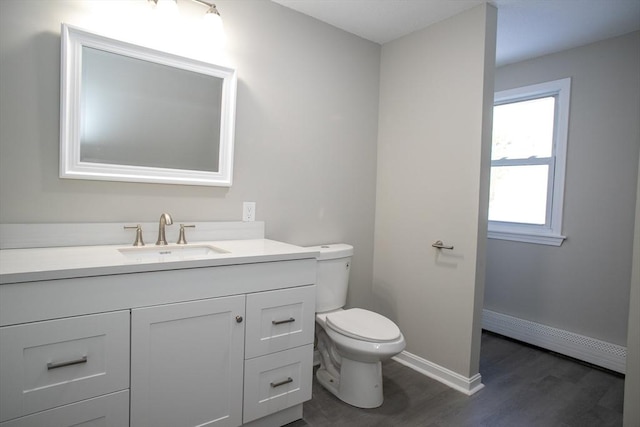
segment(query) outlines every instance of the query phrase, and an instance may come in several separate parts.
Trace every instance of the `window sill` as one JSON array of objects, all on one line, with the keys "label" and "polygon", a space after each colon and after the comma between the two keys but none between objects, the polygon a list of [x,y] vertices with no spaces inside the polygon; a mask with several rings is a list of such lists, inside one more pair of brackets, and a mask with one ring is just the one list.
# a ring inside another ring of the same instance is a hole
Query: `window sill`
[{"label": "window sill", "polygon": [[488,238],[492,239],[514,241],[528,243],[556,246],[561,246],[566,237],[558,234],[538,234],[508,231],[504,231],[488,230]]}]

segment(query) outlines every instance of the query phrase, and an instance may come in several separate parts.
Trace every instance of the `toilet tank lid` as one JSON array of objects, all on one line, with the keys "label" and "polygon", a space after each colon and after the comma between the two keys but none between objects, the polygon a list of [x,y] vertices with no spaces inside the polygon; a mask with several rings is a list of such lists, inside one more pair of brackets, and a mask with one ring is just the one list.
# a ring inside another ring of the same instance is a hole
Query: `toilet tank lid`
[{"label": "toilet tank lid", "polygon": [[347,244],[338,243],[334,244],[328,244],[311,247],[307,248],[319,252],[318,260],[322,260],[335,259],[349,257],[353,255],[353,246]]}]

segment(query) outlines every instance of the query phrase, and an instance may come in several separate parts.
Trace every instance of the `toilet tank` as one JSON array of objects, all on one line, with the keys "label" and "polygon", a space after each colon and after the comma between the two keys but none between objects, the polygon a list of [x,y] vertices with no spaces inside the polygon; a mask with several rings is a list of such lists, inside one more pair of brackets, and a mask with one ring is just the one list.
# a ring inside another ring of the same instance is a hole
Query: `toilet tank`
[{"label": "toilet tank", "polygon": [[334,310],[343,307],[346,303],[349,276],[351,261],[353,253],[353,246],[346,244],[328,244],[309,248],[321,252],[317,259],[316,305],[316,312],[324,312]]}]

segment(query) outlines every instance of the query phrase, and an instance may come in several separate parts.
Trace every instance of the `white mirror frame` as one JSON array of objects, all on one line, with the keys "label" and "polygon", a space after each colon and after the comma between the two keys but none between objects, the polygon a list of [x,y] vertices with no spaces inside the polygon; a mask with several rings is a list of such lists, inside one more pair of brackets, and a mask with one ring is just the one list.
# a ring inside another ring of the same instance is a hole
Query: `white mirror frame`
[{"label": "white mirror frame", "polygon": [[[60,178],[175,184],[209,186],[231,186],[232,182],[237,75],[234,69],[171,54],[98,35],[66,24],[62,24],[61,35],[61,114],[60,153]],[[223,78],[220,130],[219,159],[218,172],[192,170],[82,162],[80,155],[81,129],[82,47],[89,47],[155,63],[217,77]]]}]

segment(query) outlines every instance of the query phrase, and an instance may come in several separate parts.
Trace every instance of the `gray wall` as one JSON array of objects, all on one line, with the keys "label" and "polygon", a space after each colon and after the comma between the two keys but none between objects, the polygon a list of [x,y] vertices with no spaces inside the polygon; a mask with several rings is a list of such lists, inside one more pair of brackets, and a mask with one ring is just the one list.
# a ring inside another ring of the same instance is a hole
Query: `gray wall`
[{"label": "gray wall", "polygon": [[[72,180],[58,179],[60,48],[60,22],[91,28],[122,28],[130,17],[128,9],[115,18],[106,15],[112,8],[131,8],[131,16],[149,4],[146,0],[134,2],[1,0],[0,13],[0,223],[61,222],[133,222],[156,221],[162,212],[170,212],[176,222],[240,220],[243,201],[257,201],[257,219],[266,222],[267,237],[303,245],[343,241],[355,245],[356,251],[351,280],[351,299],[367,307],[372,271],[380,46],[339,30],[265,0],[215,1],[223,17],[227,38],[226,56],[237,68],[239,76],[234,181],[232,188],[199,187]],[[168,44],[209,49],[202,41],[166,26],[156,33],[169,33]],[[183,19],[196,26],[207,8],[192,2],[179,1]],[[138,29],[162,39],[143,23]],[[150,229],[147,241],[155,237]]]},{"label": "gray wall", "polygon": [[563,231],[568,239],[559,247],[529,244],[488,239],[485,308],[620,345],[626,346],[633,235],[640,137],[640,31],[624,36],[499,68],[496,72],[496,91],[566,77],[572,77]]},{"label": "gray wall", "polygon": [[640,399],[640,173],[638,176],[636,200],[636,218],[634,238],[632,278],[629,302],[629,314],[627,348],[627,363],[625,375],[624,406],[624,427],[637,427],[640,422],[640,408],[637,403]]},{"label": "gray wall", "polygon": [[[492,6],[482,5],[385,45],[382,49],[375,242],[373,290],[382,312],[397,321],[407,340],[406,351],[468,378],[478,373],[479,340],[484,276],[484,249],[486,240],[488,191],[488,162],[489,158],[495,48],[496,10]],[[453,251],[438,251],[430,245],[438,239],[455,246]]]}]

